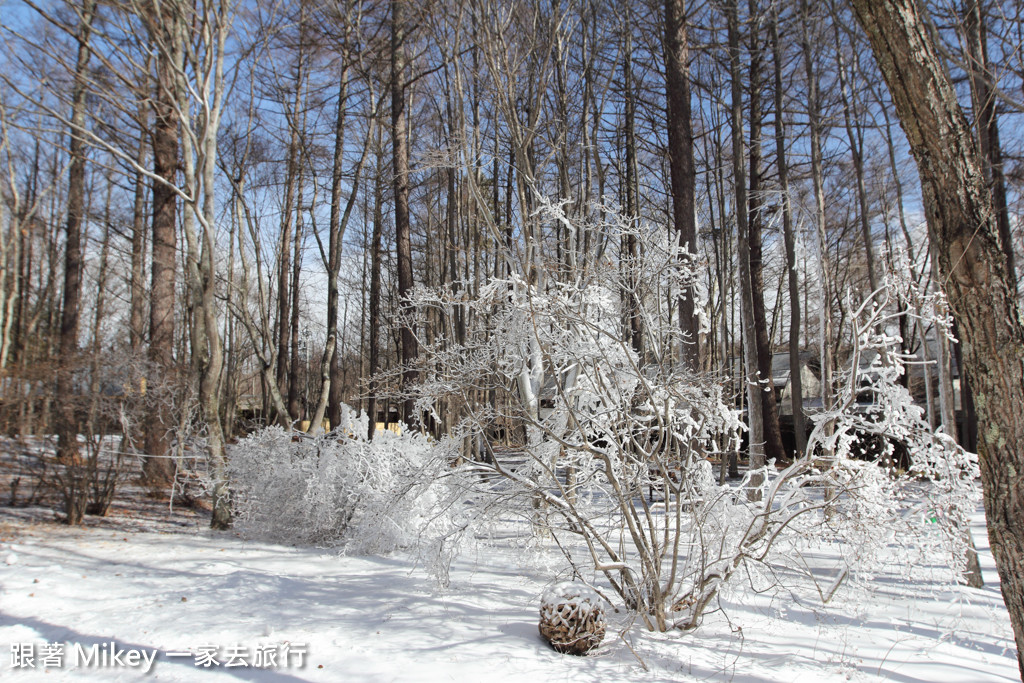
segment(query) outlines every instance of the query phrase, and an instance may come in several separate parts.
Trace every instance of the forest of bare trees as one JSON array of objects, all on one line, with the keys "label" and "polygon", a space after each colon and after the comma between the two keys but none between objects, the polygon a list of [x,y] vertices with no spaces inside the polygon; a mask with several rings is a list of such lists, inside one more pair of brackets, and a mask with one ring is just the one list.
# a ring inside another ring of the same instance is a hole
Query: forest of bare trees
[{"label": "forest of bare trees", "polygon": [[[121,431],[123,447],[143,456],[146,482],[155,491],[171,486],[174,455],[188,437],[202,439],[214,483],[213,525],[229,526],[225,447],[258,425],[274,424],[314,433],[342,424],[344,406],[370,413],[369,429],[400,420],[438,436],[450,433],[470,411],[517,402],[536,420],[545,403],[544,357],[528,350],[516,381],[479,383],[433,401],[417,387],[446,378],[443,350],[488,339],[495,322],[479,301],[493,281],[522,281],[538,296],[570,287],[607,268],[620,273],[623,332],[640,365],[676,363],[721,384],[733,405],[747,411],[749,465],[788,461],[804,451],[812,414],[836,402],[836,375],[851,355],[850,316],[895,273],[912,280],[921,296],[946,294],[960,344],[909,315],[892,325],[904,358],[920,360],[902,379],[932,424],[980,454],[992,539],[1020,649],[1024,623],[1021,458],[1024,341],[1018,303],[1024,105],[1024,3],[993,0],[874,2],[751,0],[605,2],[601,0],[289,1],[24,0],[3,3],[0,20],[0,424],[9,435],[53,435],[58,459],[80,458],[78,435]],[[664,244],[690,278],[651,288],[635,268],[650,243]],[[617,213],[635,227],[614,241],[594,225]],[[417,291],[447,291],[451,307],[416,307]],[[496,422],[484,438],[516,441],[517,424]],[[465,456],[481,457],[480,441],[467,438]],[[930,56],[921,74],[908,66],[922,53]],[[664,312],[676,333],[650,323]]]}]

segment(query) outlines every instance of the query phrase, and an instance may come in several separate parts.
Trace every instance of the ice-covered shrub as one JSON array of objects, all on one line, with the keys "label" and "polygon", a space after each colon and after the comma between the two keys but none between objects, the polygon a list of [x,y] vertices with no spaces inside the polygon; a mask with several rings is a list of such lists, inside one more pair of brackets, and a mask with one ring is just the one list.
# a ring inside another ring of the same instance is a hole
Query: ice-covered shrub
[{"label": "ice-covered shrub", "polygon": [[[837,478],[857,470],[856,481],[846,483],[844,489],[857,488],[855,493],[828,510],[849,517],[844,527],[851,547],[864,557],[879,553],[898,536],[912,555],[940,544],[951,554],[950,576],[963,576],[969,560],[976,563],[968,518],[980,502],[978,456],[963,449],[949,435],[932,429],[924,417],[924,412],[900,380],[912,358],[901,355],[899,338],[886,331],[899,315],[918,317],[935,326],[936,334],[949,334],[950,323],[941,294],[921,295],[906,275],[894,269],[886,277],[886,285],[863,303],[852,315],[853,353],[843,379],[839,403],[832,410],[816,416],[812,439],[827,457]],[[877,462],[889,465],[885,469],[853,459],[853,448],[864,435],[877,437],[882,446]],[[909,454],[909,472],[899,471],[892,455],[897,443]],[[890,299],[899,296],[910,307],[893,312]]]},{"label": "ice-covered shrub", "polygon": [[[599,242],[615,245],[630,237],[641,241],[644,258],[621,268],[601,267],[579,273],[575,281],[533,282],[519,273],[483,286],[474,301],[453,301],[446,290],[418,291],[416,309],[442,308],[445,319],[455,319],[453,308],[469,306],[474,316],[492,321],[490,327],[462,345],[446,342],[424,347],[432,365],[444,371],[428,373],[421,392],[439,403],[462,401],[466,415],[453,431],[484,438],[482,458],[467,465],[488,481],[498,474],[505,482],[493,494],[531,519],[538,538],[553,538],[578,577],[610,587],[609,594],[651,629],[667,630],[682,616],[669,613],[681,599],[704,586],[703,563],[686,561],[693,547],[717,548],[718,538],[704,536],[693,515],[707,504],[729,506],[733,495],[717,495],[707,456],[737,447],[741,418],[716,378],[692,372],[675,361],[684,339],[663,311],[641,311],[647,332],[643,348],[623,334],[623,289],[630,288],[634,302],[657,301],[694,279],[693,264],[680,261],[676,245],[663,242],[655,228],[607,212],[607,222],[584,226]],[[494,424],[523,425],[526,438],[520,450],[496,451],[485,436]],[[464,400],[469,389],[494,391],[494,399],[482,404]],[[737,509],[745,517],[723,525],[730,530],[749,526],[750,513]],[[646,493],[660,490],[665,501],[654,505]],[[544,207],[562,221],[557,206]]]},{"label": "ice-covered shrub", "polygon": [[443,449],[415,431],[406,430],[400,435],[387,431],[378,432],[372,441],[366,438],[366,417],[362,417],[347,429],[310,437],[272,426],[252,434],[231,449],[229,470],[236,525],[243,533],[285,542],[332,545],[346,539],[346,549],[353,552],[385,552],[415,543],[426,532],[443,534],[450,519],[443,513],[448,494],[440,476],[446,468]]},{"label": "ice-covered shrub", "polygon": [[[784,470],[771,464],[749,471],[738,487],[716,485],[706,458],[737,449],[741,417],[717,378],[689,370],[679,360],[684,340],[664,303],[699,277],[657,228],[607,212],[602,220],[574,225],[557,206],[541,203],[543,216],[609,246],[638,240],[637,256],[597,257],[598,266],[578,268],[552,282],[546,269],[525,270],[482,286],[473,300],[445,289],[416,291],[416,310],[440,309],[440,319],[454,320],[461,316],[491,322],[487,328],[471,331],[463,344],[439,336],[425,345],[423,403],[463,405],[463,418],[452,430],[484,443],[480,459],[465,466],[493,484],[493,495],[532,521],[536,539],[551,539],[567,561],[567,572],[600,590],[650,630],[694,629],[724,591],[766,590],[809,566],[807,551],[820,542],[849,548],[823,588],[809,568],[806,574],[826,602],[848,575],[868,576],[894,538],[911,546],[930,534],[911,523],[921,499],[913,476],[850,456],[862,435],[876,435],[886,450],[899,441],[914,454],[962,472],[926,489],[925,497],[942,496],[938,509],[957,512],[960,521],[946,525],[943,540],[963,538],[963,511],[970,508],[971,471],[952,464],[970,457],[950,447],[921,420],[921,411],[898,381],[903,369],[896,336],[885,333],[896,312],[874,297],[851,316],[855,349],[848,373],[840,373],[840,400],[818,417],[806,452]],[[497,448],[488,437],[495,424],[521,425],[524,442],[513,449]],[[875,353],[875,363],[860,363],[866,353]],[[863,394],[874,398],[868,407],[858,400]]]}]

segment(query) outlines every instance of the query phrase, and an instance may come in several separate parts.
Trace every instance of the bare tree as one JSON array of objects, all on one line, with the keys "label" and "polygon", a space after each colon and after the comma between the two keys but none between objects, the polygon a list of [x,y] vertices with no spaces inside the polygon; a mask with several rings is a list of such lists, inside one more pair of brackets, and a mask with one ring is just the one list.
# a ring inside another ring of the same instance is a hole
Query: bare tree
[{"label": "bare tree", "polygon": [[[339,81],[338,105],[336,114],[334,158],[332,164],[331,189],[331,201],[328,250],[324,261],[328,278],[327,323],[327,340],[322,360],[321,393],[311,421],[310,429],[314,432],[320,428],[325,412],[329,409],[331,427],[336,428],[341,425],[342,413],[341,407],[342,381],[338,344],[339,330],[338,281],[341,265],[341,256],[345,233],[353,212],[359,192],[363,169],[375,134],[377,115],[377,99],[371,82],[368,105],[369,115],[362,153],[355,167],[347,199],[343,201],[342,188],[348,83],[351,56],[345,54]],[[317,236],[323,258],[323,247]],[[346,29],[350,19],[346,16]]]},{"label": "bare tree", "polygon": [[278,247],[278,272],[277,276],[278,312],[277,322],[278,338],[276,380],[279,390],[289,398],[288,411],[283,415],[278,415],[278,421],[285,426],[299,417],[293,411],[296,407],[298,386],[291,388],[297,371],[288,360],[297,361],[289,355],[297,356],[297,311],[293,309],[293,286],[297,291],[297,282],[293,282],[293,241],[297,242],[300,238],[300,227],[296,218],[302,212],[301,206],[297,206],[296,197],[300,192],[303,173],[302,151],[300,147],[304,131],[303,96],[306,86],[308,57],[306,53],[306,3],[300,3],[297,21],[298,49],[295,60],[294,91],[286,116],[289,136],[280,236]]},{"label": "bare tree", "polygon": [[[749,446],[750,467],[755,470],[765,466],[765,433],[764,414],[762,406],[765,394],[758,371],[758,361],[756,327],[751,272],[751,254],[748,229],[746,172],[744,166],[742,73],[741,68],[740,29],[737,0],[730,0],[726,6],[728,29],[729,66],[731,97],[730,120],[734,190],[735,195],[734,210],[738,236],[737,247],[740,270],[740,286],[745,389],[748,402]],[[751,495],[758,495],[760,482],[754,481],[750,490]]]},{"label": "bare tree", "polygon": [[224,75],[226,47],[234,12],[229,0],[209,0],[194,6],[190,3],[175,3],[172,9],[183,17],[166,41],[159,41],[158,49],[171,55],[182,54],[181,66],[173,59],[175,104],[181,127],[182,157],[182,183],[178,190],[186,207],[182,222],[186,245],[186,279],[188,286],[188,305],[192,315],[190,343],[194,371],[198,380],[198,399],[205,430],[205,446],[209,458],[213,501],[212,528],[224,529],[230,525],[231,516],[226,476],[225,448],[220,403],[224,348],[219,326],[216,296],[217,275],[216,268],[217,255],[216,228],[217,211],[215,186],[219,132],[226,90]]},{"label": "bare tree", "polygon": [[750,84],[749,107],[750,111],[749,179],[749,193],[747,198],[749,271],[757,363],[757,380],[764,390],[760,397],[765,441],[765,456],[778,462],[787,460],[782,441],[772,377],[772,352],[765,309],[764,267],[763,244],[764,200],[761,162],[762,149],[763,110],[761,105],[763,50],[758,26],[762,21],[756,0],[749,0],[750,48],[749,76]]},{"label": "bare tree", "polygon": [[[697,252],[696,208],[695,204],[696,174],[694,163],[688,38],[685,0],[664,0],[664,49],[669,157],[672,197],[672,214],[674,227],[678,234],[679,248],[693,254]],[[680,328],[684,336],[683,356],[690,368],[695,370],[700,366],[701,356],[699,341],[699,320],[696,314],[696,294],[692,286],[680,293],[678,305]]]},{"label": "bare tree", "polygon": [[376,428],[378,381],[376,375],[379,369],[380,341],[382,257],[383,207],[383,148],[381,130],[378,126],[375,145],[376,167],[374,177],[374,199],[372,237],[370,247],[370,285],[368,299],[369,314],[368,319],[369,333],[368,370],[369,380],[367,409],[368,417],[368,439],[372,439]]},{"label": "bare tree", "polygon": [[[182,58],[173,34],[183,19],[172,4],[161,4],[158,11],[150,13],[157,8],[143,4],[139,16],[153,19],[148,24],[150,42],[157,46],[155,89],[152,104],[154,118],[151,139],[153,153],[150,315],[148,357],[155,372],[166,378],[175,372],[175,327],[177,256],[177,223],[179,151],[178,133],[179,113],[175,103],[176,97],[175,73],[180,67]],[[145,459],[143,466],[144,475],[150,487],[166,489],[173,481],[173,466],[166,456],[170,453],[168,432],[174,420],[168,420],[155,402],[145,425],[143,447],[145,453],[154,457]]]},{"label": "bare tree", "polygon": [[409,307],[408,301],[413,287],[413,271],[410,216],[409,211],[409,156],[406,114],[406,43],[407,31],[405,11],[406,7],[405,0],[391,0],[391,123],[394,182],[395,233],[398,269],[398,293],[403,316],[401,324],[401,350],[403,369],[402,382],[404,391],[409,394],[403,405],[403,418],[408,425],[418,421],[414,413],[412,392],[419,373],[414,366],[418,353],[418,344],[413,326],[413,312]]},{"label": "bare tree", "polygon": [[811,169],[814,199],[814,221],[819,253],[822,299],[819,311],[820,318],[821,396],[824,409],[830,409],[834,400],[833,384],[832,327],[832,287],[826,226],[824,178],[821,141],[823,129],[818,74],[814,61],[810,29],[814,25],[808,0],[801,0],[801,17],[803,24],[803,31],[801,35],[801,48],[808,91],[808,105]]},{"label": "bare tree", "polygon": [[966,58],[971,90],[974,121],[984,173],[992,194],[999,231],[999,235],[1006,258],[1009,277],[1013,283],[1017,283],[1016,260],[1011,230],[1002,149],[1000,142],[996,91],[988,53],[987,2],[983,0],[964,0],[962,11]]},{"label": "bare tree", "polygon": [[85,3],[81,11],[77,36],[78,50],[74,73],[69,151],[67,216],[65,234],[65,255],[63,300],[60,329],[60,366],[57,377],[57,394],[60,404],[57,427],[58,443],[58,457],[69,462],[74,461],[78,454],[77,438],[78,434],[75,410],[73,373],[78,346],[82,268],[81,234],[85,203],[85,178],[86,146],[80,131],[85,128],[86,120],[87,71],[90,58],[90,40],[96,4],[91,0]]},{"label": "bare tree", "polygon": [[781,193],[781,204],[790,311],[789,338],[789,351],[791,406],[797,455],[802,454],[806,451],[806,435],[803,410],[803,397],[800,350],[801,310],[792,205],[790,193],[783,100],[783,60],[778,28],[778,10],[774,7],[769,26],[773,63],[774,123],[776,149],[776,162]]},{"label": "bare tree", "polygon": [[[135,171],[135,180],[131,242],[131,266],[129,280],[130,298],[129,347],[133,353],[142,353],[145,340],[145,324],[146,302],[144,276],[144,265],[146,246],[146,178],[141,172]],[[141,135],[136,162],[140,167],[146,164],[146,156],[147,136]],[[146,118],[140,111],[140,118]]]}]

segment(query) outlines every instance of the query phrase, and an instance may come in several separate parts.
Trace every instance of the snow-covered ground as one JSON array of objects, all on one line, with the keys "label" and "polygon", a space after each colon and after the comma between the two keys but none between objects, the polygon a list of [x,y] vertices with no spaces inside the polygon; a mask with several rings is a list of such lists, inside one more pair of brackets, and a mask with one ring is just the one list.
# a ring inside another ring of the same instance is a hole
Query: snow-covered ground
[{"label": "snow-covered ground", "polygon": [[[0,676],[9,680],[170,681],[556,681],[1012,681],[1019,680],[1009,620],[1002,601],[980,514],[973,523],[987,586],[978,590],[931,581],[927,567],[911,582],[899,571],[876,573],[868,582],[844,584],[828,605],[777,589],[737,603],[723,595],[722,610],[708,616],[703,626],[692,633],[650,634],[635,626],[618,635],[626,624],[615,614],[604,645],[584,659],[555,653],[537,635],[539,596],[558,575],[555,555],[525,547],[522,534],[483,542],[453,563],[448,587],[440,588],[410,556],[350,557],[331,551],[247,541],[230,532],[210,532],[196,516],[140,524],[115,516],[76,530],[45,520],[25,509],[0,508]],[[46,644],[64,644],[60,666]],[[196,666],[206,652],[219,664]],[[276,654],[277,666],[268,666],[269,655]]]}]

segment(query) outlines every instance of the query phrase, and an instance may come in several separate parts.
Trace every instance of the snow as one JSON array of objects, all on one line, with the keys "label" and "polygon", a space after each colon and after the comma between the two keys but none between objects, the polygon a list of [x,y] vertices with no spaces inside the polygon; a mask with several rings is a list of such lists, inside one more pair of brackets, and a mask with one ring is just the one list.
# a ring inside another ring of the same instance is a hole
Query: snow
[{"label": "snow", "polygon": [[582,607],[584,603],[599,604],[600,599],[596,591],[585,585],[577,582],[560,582],[546,589],[541,596],[541,604],[555,606],[567,602],[571,602]]},{"label": "snow", "polygon": [[[709,614],[703,625],[691,633],[650,634],[627,622],[625,615],[610,613],[608,635],[595,654],[582,658],[554,653],[539,637],[537,626],[541,597],[555,584],[569,579],[553,549],[534,545],[526,522],[508,527],[506,535],[483,540],[452,563],[448,588],[439,588],[410,554],[356,557],[328,550],[243,540],[232,532],[210,532],[200,517],[166,519],[137,524],[114,516],[74,530],[43,519],[31,509],[0,508],[0,556],[17,556],[17,563],[0,565],[0,675],[15,681],[402,681],[786,681],[1019,681],[1009,620],[1002,602],[980,512],[971,518],[987,585],[976,590],[941,582],[943,557],[928,557],[911,580],[896,556],[891,571],[876,571],[869,581],[843,580],[826,606],[810,592],[769,591],[737,605],[729,592],[721,596],[721,610]],[[159,651],[151,674],[136,667],[65,666],[11,671],[11,645],[33,642],[38,650],[45,643],[66,642],[67,647]],[[195,667],[194,658],[167,656],[213,645],[223,660],[230,647],[306,650],[305,666],[266,668]],[[824,566],[833,565],[838,548],[815,549]],[[815,578],[826,597],[838,577],[820,575]]]}]

